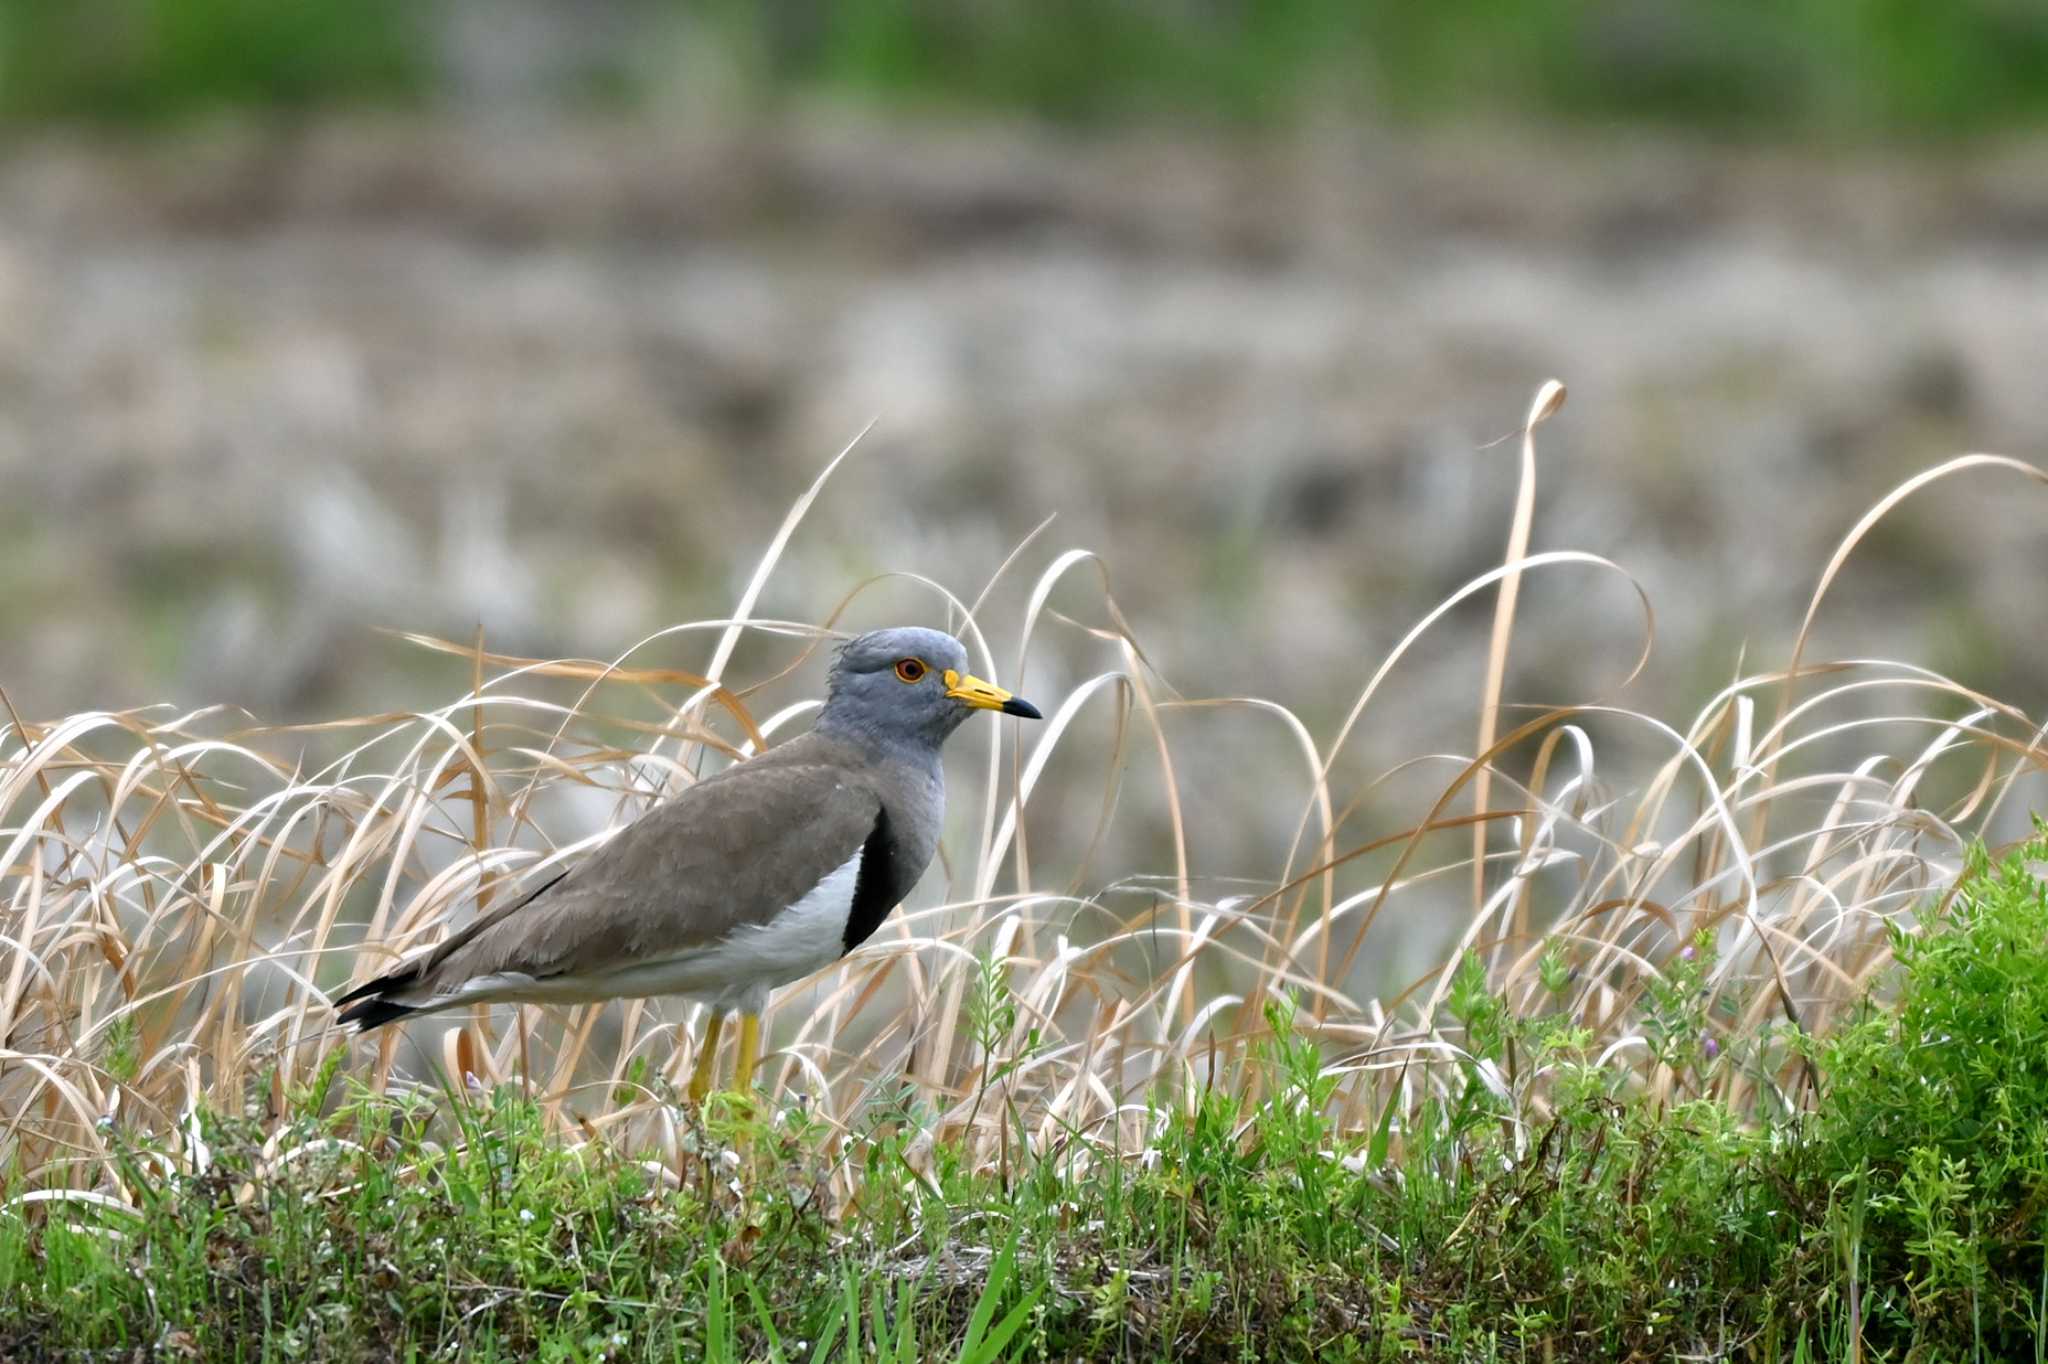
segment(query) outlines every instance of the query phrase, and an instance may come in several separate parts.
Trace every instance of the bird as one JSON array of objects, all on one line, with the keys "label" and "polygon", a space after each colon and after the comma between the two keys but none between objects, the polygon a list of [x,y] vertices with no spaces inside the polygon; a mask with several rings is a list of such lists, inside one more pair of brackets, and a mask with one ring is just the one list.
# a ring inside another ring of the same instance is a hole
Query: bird
[{"label": "bird", "polygon": [[932,629],[906,625],[862,634],[840,646],[828,676],[827,697],[811,730],[704,778],[632,822],[585,860],[334,1000],[338,1024],[355,1024],[359,1032],[462,1006],[500,1002],[569,1004],[676,994],[704,1004],[710,1013],[687,1093],[695,1104],[706,1100],[724,1016],[736,1011],[742,1020],[734,1087],[746,1093],[759,1055],[759,1015],[773,989],[829,966],[869,938],[922,877],[938,846],[944,808],[942,745],[977,710],[1042,720],[1034,705],[967,672],[968,653],[957,637]]}]

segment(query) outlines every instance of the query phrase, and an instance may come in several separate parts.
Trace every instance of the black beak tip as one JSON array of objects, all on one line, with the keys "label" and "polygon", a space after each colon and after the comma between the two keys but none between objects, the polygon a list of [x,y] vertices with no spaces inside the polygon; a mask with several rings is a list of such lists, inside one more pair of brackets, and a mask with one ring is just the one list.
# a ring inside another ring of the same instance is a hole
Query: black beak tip
[{"label": "black beak tip", "polygon": [[1002,713],[1022,718],[1037,720],[1043,718],[1042,713],[1029,702],[1017,697],[1010,697],[1001,707]]}]

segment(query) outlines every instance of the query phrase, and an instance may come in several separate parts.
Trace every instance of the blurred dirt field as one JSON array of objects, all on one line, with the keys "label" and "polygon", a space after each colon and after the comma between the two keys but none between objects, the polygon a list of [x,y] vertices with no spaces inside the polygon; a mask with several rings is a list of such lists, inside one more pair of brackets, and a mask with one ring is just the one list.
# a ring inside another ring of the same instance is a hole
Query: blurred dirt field
[{"label": "blurred dirt field", "polygon": [[[1038,523],[1056,517],[988,611],[999,650],[1036,570],[1064,547],[1092,547],[1151,660],[1182,694],[1265,693],[1328,726],[1410,624],[1501,554],[1515,484],[1514,430],[1541,380],[1563,378],[1571,402],[1545,430],[1534,548],[1592,550],[1632,572],[1656,608],[1657,656],[1625,700],[1662,715],[1696,704],[1738,670],[1780,663],[1826,556],[1859,513],[1907,475],[1967,448],[2048,455],[2048,190],[2038,146],[1917,158],[1719,151],[1668,142],[1381,140],[1332,131],[1232,143],[814,115],[736,130],[646,131],[631,125],[324,120],[121,144],[48,134],[16,142],[0,168],[0,680],[23,716],[149,703],[239,705],[270,721],[438,703],[460,693],[466,671],[373,631],[376,625],[487,639],[508,652],[612,656],[666,623],[725,614],[788,506],[841,444],[877,420],[800,531],[762,612],[816,621],[870,574],[914,571],[971,598]],[[1906,507],[1859,555],[1820,623],[1819,655],[1901,657],[2029,707],[2048,659],[2036,609],[2048,500],[2007,480],[1960,480]],[[1612,696],[1640,641],[1641,616],[1620,580],[1569,570],[1529,582],[1506,695],[1522,702]],[[1355,746],[1362,773],[1431,749],[1467,751],[1491,602],[1481,598],[1405,665]],[[1075,630],[1034,661],[1034,696],[1115,661]],[[899,584],[862,596],[846,623],[945,619],[928,592]]]}]

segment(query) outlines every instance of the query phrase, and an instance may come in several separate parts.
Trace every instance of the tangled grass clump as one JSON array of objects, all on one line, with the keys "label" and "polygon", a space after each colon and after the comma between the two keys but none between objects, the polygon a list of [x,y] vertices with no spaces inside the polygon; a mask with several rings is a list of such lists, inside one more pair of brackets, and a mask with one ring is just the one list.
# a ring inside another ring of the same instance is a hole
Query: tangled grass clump
[{"label": "tangled grass clump", "polygon": [[[0,1284],[89,1281],[95,1259],[144,1243],[184,1288],[102,1285],[41,1317],[106,1345],[292,1320],[299,1351],[403,1342],[523,1356],[566,1331],[590,1357],[618,1333],[642,1355],[810,1357],[824,1335],[864,1351],[1213,1353],[1255,1330],[1280,1354],[1554,1350],[1569,1358],[1649,1357],[1670,1349],[1795,1351],[2041,1334],[2022,1286],[2040,1263],[2043,1088],[2036,1017],[2040,919],[1954,890],[1976,843],[2011,844],[2038,796],[2040,729],[2025,713],[1911,663],[1805,658],[1817,612],[1860,539],[1899,501],[1947,474],[2032,467],[1975,454],[1928,471],[1878,503],[1826,566],[1784,668],[1738,678],[1679,721],[1604,701],[1524,713],[1501,706],[1520,584],[1529,573],[1620,570],[1591,553],[1529,553],[1537,427],[1562,398],[1550,385],[1532,408],[1506,562],[1455,591],[1380,663],[1331,737],[1269,698],[1186,699],[1156,672],[1109,592],[1079,593],[1080,552],[1056,555],[1033,584],[1001,670],[980,607],[925,582],[993,676],[1024,685],[1049,629],[1105,656],[1015,754],[992,728],[934,887],[843,963],[776,1000],[761,1115],[685,1106],[694,1011],[662,1000],[546,1012],[502,1006],[357,1039],[330,1027],[329,999],[461,915],[588,848],[661,797],[776,740],[816,703],[763,704],[827,631],[756,617],[759,598],[818,488],[795,506],[729,619],[672,626],[608,662],[514,658],[443,640],[416,642],[468,662],[471,686],[439,710],[240,730],[224,711],[87,713],[0,730]],[[1458,603],[1492,591],[1496,617],[1474,748],[1436,792],[1386,821],[1394,784],[1352,776],[1341,757],[1409,649]],[[1223,708],[1274,717],[1301,762],[1296,790],[1189,790],[1166,717]],[[1230,899],[1200,895],[1188,833],[1195,804],[1241,798],[1301,811],[1282,874]],[[1381,989],[1375,946],[1406,921],[1456,922],[1453,949],[1403,989]],[[1119,821],[1156,821],[1167,863],[1091,884],[1090,859]],[[789,641],[784,667],[745,687],[729,680],[745,635]],[[1102,790],[1055,787],[1074,748],[1105,772]],[[688,672],[647,656],[708,634],[708,663]],[[471,1264],[419,1258],[470,1228]],[[1647,771],[1602,758],[1658,746]]]}]

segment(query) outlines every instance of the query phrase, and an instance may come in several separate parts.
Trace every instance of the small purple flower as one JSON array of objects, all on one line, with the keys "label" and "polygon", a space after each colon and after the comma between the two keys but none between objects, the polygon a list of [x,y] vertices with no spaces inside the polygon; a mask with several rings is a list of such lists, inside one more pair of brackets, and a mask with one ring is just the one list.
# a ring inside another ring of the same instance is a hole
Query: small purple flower
[{"label": "small purple flower", "polygon": [[1696,957],[1696,948],[1689,944],[1680,951],[1679,960],[1690,962]]},{"label": "small purple flower", "polygon": [[1703,1040],[1703,1050],[1705,1058],[1710,1061],[1717,1057],[1720,1049],[1717,1039],[1710,1035]]}]

